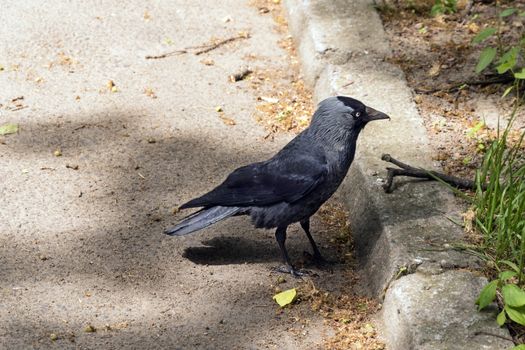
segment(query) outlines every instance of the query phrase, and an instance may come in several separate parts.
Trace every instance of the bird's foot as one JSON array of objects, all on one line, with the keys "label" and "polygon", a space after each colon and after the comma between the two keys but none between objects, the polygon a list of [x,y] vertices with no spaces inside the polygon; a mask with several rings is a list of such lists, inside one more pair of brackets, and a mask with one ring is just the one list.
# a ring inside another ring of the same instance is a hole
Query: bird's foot
[{"label": "bird's foot", "polygon": [[301,269],[297,269],[292,266],[288,265],[283,265],[285,266],[279,266],[272,269],[276,272],[290,274],[294,277],[297,278],[301,278],[303,277],[312,275],[313,274],[309,271]]},{"label": "bird's foot", "polygon": [[325,270],[332,272],[332,268],[337,262],[335,261],[327,260],[320,254],[312,254],[304,250],[303,255],[307,261],[312,262],[319,268]]}]

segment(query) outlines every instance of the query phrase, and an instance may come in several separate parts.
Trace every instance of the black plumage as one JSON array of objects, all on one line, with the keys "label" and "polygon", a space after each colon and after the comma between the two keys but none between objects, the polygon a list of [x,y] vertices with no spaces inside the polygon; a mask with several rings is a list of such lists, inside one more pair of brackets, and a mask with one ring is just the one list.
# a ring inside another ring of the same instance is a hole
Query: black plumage
[{"label": "black plumage", "polygon": [[287,266],[286,270],[295,275],[300,274],[290,262],[285,246],[287,226],[295,222],[300,222],[305,231],[314,251],[314,259],[323,260],[321,255],[309,231],[309,219],[319,208],[337,189],[346,175],[355,155],[356,143],[359,133],[369,121],[390,118],[385,114],[375,110],[350,97],[338,96],[323,100],[314,114],[310,126],[291,141],[280,151],[267,161],[255,163],[238,168],[229,175],[224,182],[211,191],[182,205],[180,209],[191,208],[203,208],[184,219],[176,226],[165,232],[170,235],[184,235],[201,229],[233,215],[250,215],[254,225],[259,228],[276,228],[276,238]]}]

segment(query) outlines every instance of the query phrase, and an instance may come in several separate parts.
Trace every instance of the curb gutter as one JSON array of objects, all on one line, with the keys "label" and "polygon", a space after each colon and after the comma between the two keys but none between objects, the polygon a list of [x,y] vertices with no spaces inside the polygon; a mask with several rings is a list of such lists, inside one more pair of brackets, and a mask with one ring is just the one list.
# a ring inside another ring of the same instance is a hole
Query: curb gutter
[{"label": "curb gutter", "polygon": [[351,96],[392,116],[392,121],[368,126],[361,136],[355,160],[341,190],[349,208],[352,228],[362,275],[363,292],[383,300],[380,330],[389,349],[510,349],[514,344],[497,336],[510,338],[507,329],[498,327],[495,321],[496,307],[479,313],[474,303],[486,280],[474,271],[479,268],[479,262],[472,256],[453,250],[451,244],[462,239],[463,230],[447,218],[461,220],[460,213],[452,195],[438,183],[409,181],[390,194],[385,194],[381,187],[382,179],[376,175],[384,172],[385,164],[380,159],[381,153],[388,153],[406,162],[433,169],[431,151],[424,126],[412,99],[412,94],[400,69],[384,60],[390,53],[389,43],[371,0],[284,0],[290,29],[298,48],[306,82],[313,88],[316,101],[338,94]]}]

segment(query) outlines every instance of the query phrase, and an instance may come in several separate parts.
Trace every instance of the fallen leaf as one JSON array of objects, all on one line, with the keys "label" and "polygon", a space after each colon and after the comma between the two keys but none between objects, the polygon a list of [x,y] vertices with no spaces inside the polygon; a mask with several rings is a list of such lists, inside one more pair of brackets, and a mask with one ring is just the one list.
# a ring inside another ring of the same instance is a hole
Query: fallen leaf
[{"label": "fallen leaf", "polygon": [[151,15],[150,14],[147,10],[144,12],[143,19],[147,21],[151,19]]},{"label": "fallen leaf", "polygon": [[236,124],[235,120],[234,120],[223,115],[220,115],[220,119],[222,120],[224,124],[231,126],[237,125]]},{"label": "fallen leaf", "polygon": [[59,52],[58,55],[58,64],[64,66],[71,66],[76,63],[77,63],[73,58],[67,55],[63,52]]},{"label": "fallen leaf", "polygon": [[118,90],[116,86],[116,85],[113,80],[110,80],[107,82],[107,86],[108,90],[109,90],[114,93],[115,92],[119,91]]},{"label": "fallen leaf", "polygon": [[435,62],[432,66],[428,72],[428,75],[431,77],[435,77],[439,75],[441,70],[441,65],[439,62]]},{"label": "fallen leaf", "polygon": [[238,33],[239,37],[243,38],[245,39],[250,38],[250,33],[245,31],[239,31]]},{"label": "fallen leaf", "polygon": [[11,123],[7,123],[0,126],[0,136],[2,135],[6,135],[16,133],[18,132],[18,125],[16,124]]},{"label": "fallen leaf", "polygon": [[155,93],[152,88],[148,88],[150,87],[146,88],[145,87],[144,93],[147,94],[145,95],[154,99],[158,98],[157,97]]},{"label": "fallen leaf", "polygon": [[199,61],[205,65],[210,66],[211,66],[215,64],[214,60],[210,59],[202,59],[204,60]]},{"label": "fallen leaf", "polygon": [[261,95],[260,99],[266,102],[274,104],[279,102],[279,99],[275,98],[268,97],[262,96]]},{"label": "fallen leaf", "polygon": [[49,335],[49,337],[51,341],[55,341],[58,340],[58,336],[56,334],[52,333]]},{"label": "fallen leaf", "polygon": [[286,290],[277,294],[273,296],[273,299],[278,303],[280,307],[283,307],[291,303],[295,300],[297,293],[295,288],[291,288],[293,289]]},{"label": "fallen leaf", "polygon": [[54,156],[58,157],[62,156],[62,153],[60,149],[56,149],[53,153]]},{"label": "fallen leaf", "polygon": [[474,22],[472,22],[468,24],[467,27],[470,32],[476,34],[478,33],[480,29],[478,25]]},{"label": "fallen leaf", "polygon": [[111,325],[110,326],[111,329],[124,329],[128,327],[129,325],[130,324],[126,321],[122,321],[124,322],[121,322]]},{"label": "fallen leaf", "polygon": [[215,108],[216,112],[223,112],[223,108],[220,106],[218,106]]}]

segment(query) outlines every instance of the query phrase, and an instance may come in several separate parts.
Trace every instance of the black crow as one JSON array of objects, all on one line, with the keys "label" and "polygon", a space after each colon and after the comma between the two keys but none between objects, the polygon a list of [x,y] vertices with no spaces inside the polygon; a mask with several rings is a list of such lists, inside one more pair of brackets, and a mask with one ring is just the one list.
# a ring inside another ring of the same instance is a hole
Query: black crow
[{"label": "black crow", "polygon": [[179,209],[202,208],[185,218],[176,226],[164,232],[169,235],[185,235],[204,228],[226,218],[236,215],[249,215],[254,226],[258,228],[277,228],[275,236],[286,265],[285,271],[297,276],[301,274],[291,263],[285,245],[287,226],[299,221],[313,249],[313,258],[320,262],[324,261],[309,230],[309,219],[337,189],[346,175],[355,155],[356,143],[359,133],[370,120],[389,119],[387,115],[367,106],[355,99],[343,96],[329,97],[320,103],[309,126],[269,160],[244,166],[233,171],[224,182],[209,192],[182,205]]}]

